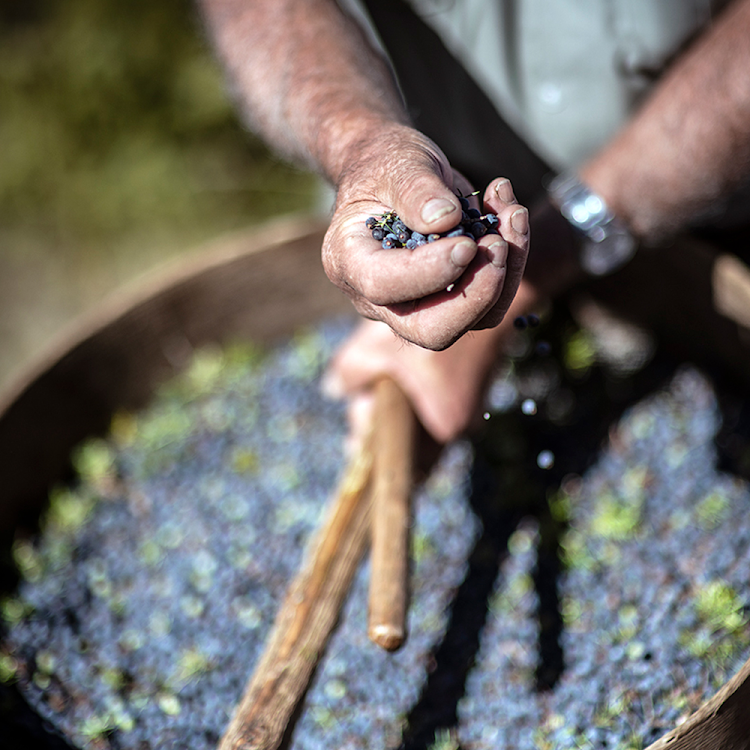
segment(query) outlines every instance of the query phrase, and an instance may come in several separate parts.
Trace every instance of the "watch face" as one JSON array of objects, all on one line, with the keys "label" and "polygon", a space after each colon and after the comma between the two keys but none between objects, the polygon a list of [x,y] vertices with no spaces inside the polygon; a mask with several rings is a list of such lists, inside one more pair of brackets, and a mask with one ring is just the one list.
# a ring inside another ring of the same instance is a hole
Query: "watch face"
[{"label": "watch face", "polygon": [[618,269],[630,260],[636,251],[637,244],[635,239],[610,211],[604,201],[579,180],[575,174],[562,174],[553,179],[548,188],[551,202],[578,232],[583,235],[580,251],[580,264],[587,273],[598,276],[609,274]]},{"label": "watch face", "polygon": [[584,270],[590,274],[598,276],[609,274],[620,268],[632,258],[636,249],[636,243],[633,237],[625,232],[614,230],[607,234],[598,242],[588,238],[582,243],[580,260]]}]

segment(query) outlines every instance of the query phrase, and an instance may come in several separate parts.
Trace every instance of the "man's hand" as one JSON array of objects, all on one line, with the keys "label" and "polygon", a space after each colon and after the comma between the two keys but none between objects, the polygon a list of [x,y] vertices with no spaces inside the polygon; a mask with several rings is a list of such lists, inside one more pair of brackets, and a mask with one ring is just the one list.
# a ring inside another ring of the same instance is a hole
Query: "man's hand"
[{"label": "man's hand", "polygon": [[509,313],[498,327],[468,333],[445,351],[430,351],[399,339],[384,323],[365,320],[339,350],[330,365],[324,381],[324,388],[331,397],[348,397],[351,433],[355,443],[369,423],[369,411],[372,405],[372,385],[380,376],[389,376],[397,382],[409,398],[420,421],[435,441],[444,444],[469,431],[480,422],[485,391],[498,356],[511,337],[517,335],[513,323],[514,317],[535,310],[542,298],[534,288],[524,282],[520,286]]},{"label": "man's hand", "polygon": [[473,192],[467,180],[452,169],[438,147],[422,134],[406,126],[392,125],[363,142],[355,160],[342,173],[334,216],[323,246],[323,263],[329,278],[347,294],[361,315],[387,323],[400,337],[427,349],[442,350],[454,343],[466,331],[494,326],[501,321],[519,285],[529,246],[528,211],[517,204],[508,180],[496,179],[484,194],[484,206],[477,200],[477,207],[496,212],[499,218],[498,233],[485,235],[477,243],[467,237],[445,238],[413,249],[383,249],[364,226],[367,218],[393,209],[411,229],[427,234],[448,231],[461,221],[461,208],[457,196]]}]

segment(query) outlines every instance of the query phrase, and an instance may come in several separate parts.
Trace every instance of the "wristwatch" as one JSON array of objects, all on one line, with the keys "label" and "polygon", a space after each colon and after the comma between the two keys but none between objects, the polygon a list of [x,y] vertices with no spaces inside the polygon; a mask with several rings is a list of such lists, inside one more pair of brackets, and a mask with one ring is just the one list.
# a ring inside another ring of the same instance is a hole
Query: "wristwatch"
[{"label": "wristwatch", "polygon": [[610,274],[626,264],[635,254],[637,247],[637,240],[629,231],[623,222],[612,213],[602,198],[585,186],[574,173],[563,173],[552,179],[547,188],[550,200],[582,237],[579,260],[582,267],[589,274],[599,276]]}]

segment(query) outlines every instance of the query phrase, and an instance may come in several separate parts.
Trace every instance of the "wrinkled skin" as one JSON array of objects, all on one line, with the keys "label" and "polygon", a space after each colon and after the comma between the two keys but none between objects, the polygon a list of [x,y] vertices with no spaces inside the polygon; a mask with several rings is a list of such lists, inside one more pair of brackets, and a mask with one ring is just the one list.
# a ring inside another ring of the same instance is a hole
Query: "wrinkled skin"
[{"label": "wrinkled skin", "polygon": [[[444,350],[467,331],[496,326],[506,313],[521,280],[529,246],[528,211],[517,203],[509,182],[499,177],[484,192],[484,210],[498,213],[500,235],[485,235],[477,243],[467,238],[447,238],[410,250],[405,248],[384,250],[365,227],[366,218],[393,209],[410,228],[424,233],[448,231],[460,222],[461,210],[456,194],[469,195],[474,190],[464,177],[451,168],[442,152],[428,138],[410,128],[398,126],[368,145],[357,162],[345,174],[341,182],[334,215],[323,245],[323,265],[330,279],[349,296],[360,315],[387,323],[400,337],[429,350]],[[437,212],[439,216],[430,222],[428,214]]]}]

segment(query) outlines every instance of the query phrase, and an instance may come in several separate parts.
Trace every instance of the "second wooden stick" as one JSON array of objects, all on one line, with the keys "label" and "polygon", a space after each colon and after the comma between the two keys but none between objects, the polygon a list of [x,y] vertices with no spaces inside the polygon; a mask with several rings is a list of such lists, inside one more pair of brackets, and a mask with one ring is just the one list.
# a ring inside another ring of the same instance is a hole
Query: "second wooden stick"
[{"label": "second wooden stick", "polygon": [[406,636],[406,619],[408,598],[410,498],[413,482],[413,468],[416,419],[408,400],[396,383],[387,377],[377,382],[375,390],[376,405],[373,444],[371,577],[370,581],[368,634],[371,640],[386,650],[395,650],[403,644]]}]

